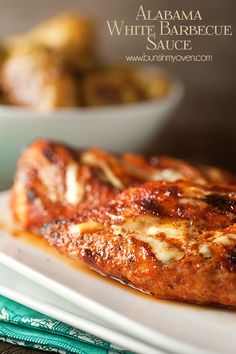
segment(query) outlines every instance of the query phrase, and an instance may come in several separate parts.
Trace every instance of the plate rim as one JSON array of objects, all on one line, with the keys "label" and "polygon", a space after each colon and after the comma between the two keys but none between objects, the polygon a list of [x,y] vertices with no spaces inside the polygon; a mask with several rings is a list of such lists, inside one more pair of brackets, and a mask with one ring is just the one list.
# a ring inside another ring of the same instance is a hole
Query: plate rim
[{"label": "plate rim", "polygon": [[[107,341],[127,349],[141,353],[145,350],[145,353],[150,354],[167,354],[167,353],[157,348],[154,348],[142,342],[137,339],[132,337],[132,338],[124,334],[109,328],[104,325],[96,323],[92,321],[74,314],[67,310],[56,305],[56,306],[46,302],[37,299],[34,293],[33,296],[26,294],[20,292],[7,286],[0,284],[0,294],[12,300],[20,303],[44,314],[54,318],[59,321],[60,321],[96,336],[102,338]],[[14,271],[14,273],[18,273]]]}]

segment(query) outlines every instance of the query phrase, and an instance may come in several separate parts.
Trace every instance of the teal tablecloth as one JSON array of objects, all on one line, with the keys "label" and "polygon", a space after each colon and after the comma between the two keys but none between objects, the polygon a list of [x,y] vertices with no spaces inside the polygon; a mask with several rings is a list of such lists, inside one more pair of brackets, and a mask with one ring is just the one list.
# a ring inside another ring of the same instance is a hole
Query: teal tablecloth
[{"label": "teal tablecloth", "polygon": [[4,297],[0,295],[0,340],[16,344],[38,349],[51,351],[63,354],[75,353],[82,354],[107,354],[130,353],[127,351],[119,348],[101,339],[51,318]]}]

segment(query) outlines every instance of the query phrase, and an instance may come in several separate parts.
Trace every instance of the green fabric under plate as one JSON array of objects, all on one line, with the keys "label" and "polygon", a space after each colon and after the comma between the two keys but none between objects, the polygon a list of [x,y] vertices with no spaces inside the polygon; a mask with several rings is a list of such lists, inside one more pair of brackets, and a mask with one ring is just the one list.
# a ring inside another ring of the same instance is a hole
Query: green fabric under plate
[{"label": "green fabric under plate", "polygon": [[82,331],[42,314],[22,305],[0,295],[0,340],[24,346],[38,349],[51,351],[63,354],[73,353],[84,354],[106,354],[131,353],[115,346],[101,339]]}]

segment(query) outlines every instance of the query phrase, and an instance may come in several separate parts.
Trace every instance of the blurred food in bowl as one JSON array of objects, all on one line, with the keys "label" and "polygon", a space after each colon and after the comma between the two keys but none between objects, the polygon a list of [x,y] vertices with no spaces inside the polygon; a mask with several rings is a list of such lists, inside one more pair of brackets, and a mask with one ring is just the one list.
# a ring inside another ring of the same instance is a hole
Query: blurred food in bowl
[{"label": "blurred food in bowl", "polygon": [[4,92],[3,94],[2,79],[3,68],[6,58],[6,50],[4,46],[0,43],[0,103],[5,103]]},{"label": "blurred food in bowl", "polygon": [[8,47],[19,47],[26,42],[43,46],[49,48],[62,57],[65,64],[66,64],[70,67],[82,72],[90,69],[95,66],[96,56],[95,33],[94,25],[91,20],[77,13],[67,13],[59,15],[45,21],[26,33],[12,38],[7,41]]},{"label": "blurred food in bowl", "polygon": [[85,105],[90,106],[99,106],[113,104],[123,104],[137,102],[139,101],[139,97],[137,88],[133,84],[130,72],[124,68],[105,68],[95,72],[94,72],[89,75],[84,79],[83,86]]},{"label": "blurred food in bowl", "polygon": [[58,107],[65,107],[76,106],[79,101],[79,93],[74,81],[59,55],[45,47],[30,45],[26,45],[14,50],[6,61],[2,71],[2,89],[5,96],[5,101],[9,104],[23,106],[36,107],[40,109],[48,109]]},{"label": "blurred food in bowl", "polygon": [[125,66],[121,67],[110,67],[101,69],[86,76],[84,80],[83,92],[84,94],[85,105],[90,106],[97,106],[113,104],[121,104],[132,103],[146,100],[162,98],[167,95],[170,88],[170,78],[169,80],[165,74],[159,72],[153,73],[153,76],[144,74],[143,70],[136,68],[132,68]]},{"label": "blurred food in bowl", "polygon": [[44,22],[27,33],[5,40],[0,53],[0,84],[3,104],[34,108],[47,111],[62,107],[79,107],[127,104],[148,100],[155,100],[165,97],[170,90],[171,80],[167,75],[161,75],[157,72],[152,77],[146,76],[138,68],[126,66],[112,66],[101,62],[96,51],[96,39],[94,26],[90,20],[77,14],[62,14]]}]

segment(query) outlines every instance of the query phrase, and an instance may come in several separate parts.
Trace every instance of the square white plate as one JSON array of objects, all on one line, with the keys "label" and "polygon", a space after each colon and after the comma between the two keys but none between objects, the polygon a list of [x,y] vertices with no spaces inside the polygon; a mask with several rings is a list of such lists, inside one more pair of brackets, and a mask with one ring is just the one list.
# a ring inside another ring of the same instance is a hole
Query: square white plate
[{"label": "square white plate", "polygon": [[[0,294],[35,310],[45,314],[79,329],[86,331],[94,336],[102,338],[112,343],[113,343],[111,348],[120,348],[122,347],[139,353],[152,354],[166,354],[168,353],[146,344],[141,341],[121,333],[111,326],[106,327],[101,320],[93,316],[77,306],[27,278],[5,266],[0,263],[0,277],[1,281],[0,286]],[[93,338],[88,336],[86,340],[90,340],[94,344]]]},{"label": "square white plate", "polygon": [[[188,305],[175,302],[156,300],[148,296],[139,295],[139,292],[130,291],[127,286],[118,286],[115,281],[106,282],[102,276],[94,276],[89,273],[76,269],[55,256],[21,238],[2,231],[0,235],[0,262],[56,293],[100,319],[108,325],[115,327],[126,335],[138,338],[142,341],[174,353],[188,354],[215,353],[236,353],[236,315],[235,311]],[[10,222],[8,204],[9,194],[5,192],[0,195],[0,206],[1,214],[0,221]]]}]

